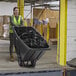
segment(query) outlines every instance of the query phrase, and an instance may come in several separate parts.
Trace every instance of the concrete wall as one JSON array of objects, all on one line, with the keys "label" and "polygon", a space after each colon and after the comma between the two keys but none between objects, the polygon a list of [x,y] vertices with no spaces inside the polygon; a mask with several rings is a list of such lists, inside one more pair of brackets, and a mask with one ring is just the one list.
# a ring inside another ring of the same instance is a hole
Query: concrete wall
[{"label": "concrete wall", "polygon": [[[17,3],[4,2],[0,2],[0,16],[3,15],[12,15],[13,11],[12,12],[13,7],[17,6]],[[30,13],[31,7],[29,6],[25,6],[24,11],[24,17],[26,17],[29,13],[29,16],[26,18],[30,18],[30,16],[29,11]]]},{"label": "concrete wall", "polygon": [[76,0],[68,0],[68,13],[67,26],[67,61],[72,60],[70,59],[76,58]]}]

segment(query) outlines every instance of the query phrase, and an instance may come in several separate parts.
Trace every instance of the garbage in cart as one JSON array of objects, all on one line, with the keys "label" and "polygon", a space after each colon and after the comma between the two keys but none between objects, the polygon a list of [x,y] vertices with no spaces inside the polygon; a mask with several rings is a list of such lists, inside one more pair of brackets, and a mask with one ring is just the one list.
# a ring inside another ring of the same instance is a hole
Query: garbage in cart
[{"label": "garbage in cart", "polygon": [[[30,66],[35,67],[37,60],[41,58],[40,57],[45,53],[45,51],[49,49],[49,46],[45,39],[32,27],[15,27],[13,28],[14,32],[14,44],[15,46],[18,59],[18,62],[20,66]],[[26,61],[26,65],[25,63]],[[30,61],[30,65],[29,63]]]}]

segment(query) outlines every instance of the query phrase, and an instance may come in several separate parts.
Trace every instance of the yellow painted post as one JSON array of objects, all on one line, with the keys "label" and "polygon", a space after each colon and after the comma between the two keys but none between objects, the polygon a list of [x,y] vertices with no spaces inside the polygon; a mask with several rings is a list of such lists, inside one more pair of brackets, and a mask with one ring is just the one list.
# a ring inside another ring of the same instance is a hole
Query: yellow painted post
[{"label": "yellow painted post", "polygon": [[17,3],[19,9],[19,13],[23,18],[24,20],[24,0],[17,0],[18,5]]},{"label": "yellow painted post", "polygon": [[50,30],[49,22],[47,25],[47,42],[49,42],[49,38]]},{"label": "yellow painted post", "polygon": [[59,33],[60,31],[59,36],[59,43],[60,57],[60,63],[59,61],[60,65],[65,66],[66,64],[66,52],[67,48],[66,50],[67,46],[67,0],[60,0],[60,22],[59,31],[60,29]]},{"label": "yellow painted post", "polygon": [[41,22],[41,26],[40,24],[41,28],[40,29],[40,34],[43,35],[43,24]]},{"label": "yellow painted post", "polygon": [[20,5],[19,7],[20,3],[20,0],[17,0],[17,5],[19,9],[19,14],[20,12]]},{"label": "yellow painted post", "polygon": [[27,26],[27,22],[25,18],[24,20],[24,26],[28,27]]},{"label": "yellow painted post", "polygon": [[30,26],[33,26],[33,19],[31,18],[30,22]]}]

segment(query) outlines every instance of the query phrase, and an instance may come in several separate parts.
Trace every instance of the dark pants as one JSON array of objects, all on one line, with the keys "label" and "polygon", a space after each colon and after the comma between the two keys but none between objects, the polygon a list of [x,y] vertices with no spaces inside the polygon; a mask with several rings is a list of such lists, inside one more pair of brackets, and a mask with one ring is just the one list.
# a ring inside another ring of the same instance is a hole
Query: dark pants
[{"label": "dark pants", "polygon": [[[19,48],[16,46],[14,46],[15,42],[14,41],[14,34],[12,33],[10,33],[10,56],[14,55],[13,54],[13,45],[16,49],[15,50],[17,54],[18,58],[20,58],[20,55]],[[17,43],[15,44],[17,45]]]},{"label": "dark pants", "polygon": [[13,53],[13,49],[14,41],[14,37],[13,33],[10,33],[10,57]]}]

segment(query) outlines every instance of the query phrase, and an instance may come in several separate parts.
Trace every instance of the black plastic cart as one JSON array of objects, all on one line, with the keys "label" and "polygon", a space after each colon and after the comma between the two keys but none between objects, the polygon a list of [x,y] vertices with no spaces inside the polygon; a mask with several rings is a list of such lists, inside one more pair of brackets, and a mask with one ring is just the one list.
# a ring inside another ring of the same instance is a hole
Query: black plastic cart
[{"label": "black plastic cart", "polygon": [[17,55],[18,59],[18,62],[20,66],[30,66],[35,67],[36,63],[37,60],[41,58],[40,57],[45,53],[45,51],[49,49],[49,46],[44,38],[32,27],[13,27],[14,33],[14,43]]}]

